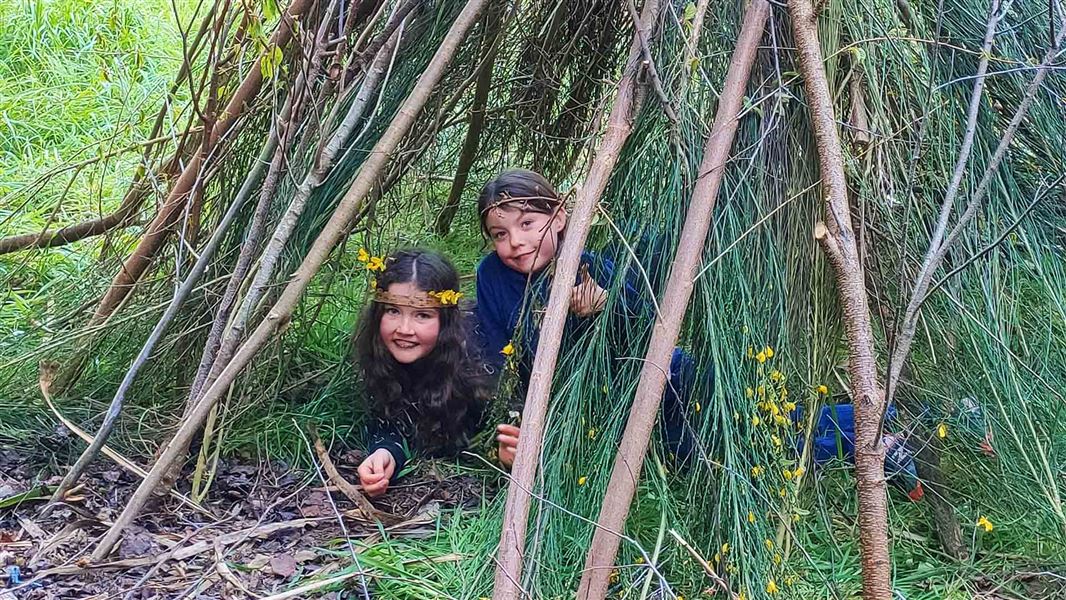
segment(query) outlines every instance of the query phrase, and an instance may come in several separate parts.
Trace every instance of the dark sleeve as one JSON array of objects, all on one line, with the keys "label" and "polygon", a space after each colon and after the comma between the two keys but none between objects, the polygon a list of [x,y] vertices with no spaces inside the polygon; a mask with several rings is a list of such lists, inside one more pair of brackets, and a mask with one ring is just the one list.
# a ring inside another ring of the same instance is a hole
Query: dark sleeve
[{"label": "dark sleeve", "polygon": [[493,287],[493,276],[491,267],[486,259],[478,265],[476,290],[477,302],[475,310],[476,324],[475,328],[481,351],[482,359],[498,372],[502,369],[505,358],[501,351],[510,341],[512,334],[508,325],[508,315],[504,313],[498,293]]},{"label": "dark sleeve", "polygon": [[409,447],[406,440],[395,425],[382,419],[373,419],[367,427],[368,456],[379,449],[386,449],[393,457],[396,463],[395,469],[390,481],[396,480],[408,460],[407,448]]}]

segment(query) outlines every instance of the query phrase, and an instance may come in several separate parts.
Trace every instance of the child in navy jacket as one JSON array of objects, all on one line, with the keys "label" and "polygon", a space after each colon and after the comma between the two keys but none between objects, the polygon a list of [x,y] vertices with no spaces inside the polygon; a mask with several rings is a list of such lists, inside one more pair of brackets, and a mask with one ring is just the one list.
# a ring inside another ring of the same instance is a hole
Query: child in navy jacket
[{"label": "child in navy jacket", "polygon": [[[540,331],[531,318],[527,303],[532,299],[541,304],[546,303],[550,284],[550,269],[565,231],[567,215],[562,201],[552,185],[538,173],[525,170],[511,170],[502,173],[484,187],[478,202],[483,232],[493,244],[494,252],[482,260],[477,269],[477,310],[478,331],[485,360],[501,368],[507,355],[516,350],[520,352],[518,363],[519,394],[523,399]],[[693,437],[684,416],[694,382],[694,365],[691,358],[678,348],[673,355],[669,384],[664,393],[661,418],[663,437],[668,450],[681,461],[685,461],[693,450]],[[582,257],[582,266],[571,293],[570,313],[563,338],[572,338],[604,310],[607,299],[606,289],[616,274],[613,262],[586,251]],[[635,288],[627,283],[622,289],[621,308],[605,316],[614,320],[653,319],[653,315]],[[500,460],[507,467],[513,460],[520,431],[518,426],[500,423],[497,427]],[[514,349],[513,342],[517,330],[521,330],[522,348]],[[626,331],[625,323],[618,323],[617,331]]]}]

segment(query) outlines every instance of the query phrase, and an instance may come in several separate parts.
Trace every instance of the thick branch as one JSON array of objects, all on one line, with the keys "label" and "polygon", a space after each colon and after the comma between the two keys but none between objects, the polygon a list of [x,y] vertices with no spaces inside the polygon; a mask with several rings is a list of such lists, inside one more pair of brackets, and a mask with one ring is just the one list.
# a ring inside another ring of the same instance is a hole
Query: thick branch
[{"label": "thick branch", "polygon": [[768,0],[752,0],[745,12],[743,23],[719,99],[715,120],[705,145],[703,157],[687,214],[642,369],[629,418],[619,446],[611,476],[601,507],[598,522],[587,557],[577,597],[583,600],[602,600],[606,595],[620,539],[614,532],[623,531],[630,505],[634,496],[670,369],[671,358],[679,336],[708,234],[715,204],[737,128],[747,85],[770,10]]},{"label": "thick branch", "polygon": [[[506,501],[493,594],[493,600],[517,600],[522,592],[518,584],[521,575],[529,508],[536,470],[539,463],[549,396],[569,306],[571,289],[577,276],[580,259],[598,201],[605,189],[623,146],[631,132],[633,119],[638,110],[638,89],[637,74],[643,53],[639,35],[635,35],[631,43],[626,66],[618,86],[618,93],[608,119],[606,131],[594,158],[589,173],[577,192],[574,207],[556,265],[547,308],[542,321],[537,351],[529,380],[527,395],[523,411],[523,422]],[[659,19],[660,0],[646,0],[638,25],[649,31]]]},{"label": "thick branch", "polygon": [[841,145],[817,32],[817,20],[810,0],[788,0],[799,65],[803,77],[819,159],[824,191],[826,220],[822,246],[837,250],[828,254],[836,279],[849,351],[849,369],[851,392],[855,413],[856,445],[855,470],[858,501],[859,529],[864,599],[869,600],[888,600],[892,597],[891,582],[891,563],[888,548],[887,519],[887,496],[884,477],[884,449],[879,440],[882,400],[878,385],[872,328],[863,271],[851,222]]}]

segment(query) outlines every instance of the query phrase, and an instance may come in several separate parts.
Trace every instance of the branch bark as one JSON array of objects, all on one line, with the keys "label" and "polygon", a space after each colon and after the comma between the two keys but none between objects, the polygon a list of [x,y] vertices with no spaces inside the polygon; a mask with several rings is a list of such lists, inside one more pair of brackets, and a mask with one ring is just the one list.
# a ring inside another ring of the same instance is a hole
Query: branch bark
[{"label": "branch bark", "polygon": [[615,533],[623,530],[636,489],[670,369],[671,358],[678,339],[706,242],[718,193],[729,158],[748,82],[770,10],[768,0],[752,0],[745,12],[736,47],[723,85],[713,126],[704,148],[704,154],[688,211],[643,365],[634,400],[602,504],[577,595],[580,600],[596,600],[605,598],[620,539]]},{"label": "branch bark", "polygon": [[427,68],[387,129],[369,154],[354,181],[339,203],[335,211],[266,318],[256,329],[216,380],[208,389],[176,433],[144,481],[136,490],[122,512],[94,550],[91,559],[98,561],[106,558],[119,540],[125,527],[132,522],[174,461],[179,460],[192,437],[202,425],[211,409],[238,375],[267,343],[286,328],[294,310],[312,278],[350,226],[351,219],[360,209],[377,178],[408,131],[457,51],[459,45],[488,0],[468,0]]},{"label": "branch bark", "polygon": [[[172,227],[177,220],[190,196],[199,177],[204,156],[198,153],[187,164],[172,188],[166,200],[135,249],[125,262],[102,299],[95,313],[89,322],[90,326],[106,321],[123,302],[149,267],[166,240]],[[262,54],[252,66],[245,78],[215,122],[206,142],[207,147],[214,147],[231,128],[262,87],[263,79],[261,64],[263,59]],[[278,30],[272,35],[268,48],[281,47],[288,43],[294,31],[294,22],[308,10],[314,0],[294,0],[285,13]]]},{"label": "branch bark", "polygon": [[[542,321],[537,351],[531,371],[523,414],[523,424],[506,499],[493,594],[493,600],[516,600],[522,592],[520,584],[529,509],[536,470],[539,463],[549,396],[566,318],[569,310],[570,291],[577,276],[580,259],[598,201],[605,189],[623,146],[632,131],[633,119],[639,108],[637,76],[643,53],[639,35],[633,36],[625,69],[618,85],[618,93],[608,119],[607,128],[585,180],[577,191],[573,212],[568,221],[567,232],[557,260],[547,308]],[[638,26],[650,31],[659,18],[661,8],[659,0],[645,0]]]},{"label": "branch bark", "polygon": [[891,563],[888,546],[887,495],[884,474],[884,446],[879,442],[883,403],[878,382],[873,332],[862,266],[851,221],[841,144],[817,32],[817,18],[810,0],[788,0],[798,60],[804,82],[820,164],[825,202],[826,221],[816,226],[816,235],[828,257],[836,279],[849,351],[849,374],[855,417],[855,470],[864,599],[869,600],[887,600],[891,598]]}]

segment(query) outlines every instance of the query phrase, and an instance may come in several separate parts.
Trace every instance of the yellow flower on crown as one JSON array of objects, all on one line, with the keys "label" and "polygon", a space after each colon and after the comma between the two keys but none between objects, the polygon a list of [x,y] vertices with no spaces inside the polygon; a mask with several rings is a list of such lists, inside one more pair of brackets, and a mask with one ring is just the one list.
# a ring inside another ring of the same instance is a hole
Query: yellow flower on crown
[{"label": "yellow flower on crown", "polygon": [[459,300],[463,295],[462,293],[454,290],[445,290],[443,291],[432,291],[428,292],[428,295],[438,299],[442,305],[457,305]]},{"label": "yellow flower on crown", "polygon": [[379,257],[370,257],[366,265],[367,270],[374,272],[381,271],[385,270],[385,263],[383,258]]}]

